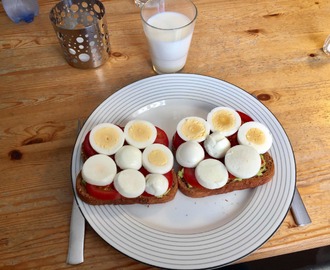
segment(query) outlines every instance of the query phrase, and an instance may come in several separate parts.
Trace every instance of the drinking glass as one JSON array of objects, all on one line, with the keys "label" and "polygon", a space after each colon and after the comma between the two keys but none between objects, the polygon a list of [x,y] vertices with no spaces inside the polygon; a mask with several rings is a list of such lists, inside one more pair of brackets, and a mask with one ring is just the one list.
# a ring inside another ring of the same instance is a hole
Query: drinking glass
[{"label": "drinking glass", "polygon": [[153,69],[159,74],[180,72],[185,66],[197,16],[197,9],[191,0],[149,0],[142,6],[140,14],[141,14],[142,21],[144,32],[148,41]]}]

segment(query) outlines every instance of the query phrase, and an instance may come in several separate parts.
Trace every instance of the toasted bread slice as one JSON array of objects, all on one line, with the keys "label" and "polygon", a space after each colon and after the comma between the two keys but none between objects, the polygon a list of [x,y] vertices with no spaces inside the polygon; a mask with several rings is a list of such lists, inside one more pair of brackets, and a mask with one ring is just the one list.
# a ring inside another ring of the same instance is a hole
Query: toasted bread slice
[{"label": "toasted bread slice", "polygon": [[178,180],[175,171],[172,169],[173,182],[172,185],[166,194],[161,197],[151,196],[144,196],[142,195],[138,197],[134,198],[126,198],[122,196],[118,199],[110,200],[104,200],[98,199],[90,195],[87,191],[84,183],[82,178],[81,171],[78,175],[76,179],[76,188],[78,195],[82,201],[92,205],[102,205],[109,204],[116,205],[139,204],[154,204],[165,203],[173,200],[177,192],[178,188]]},{"label": "toasted bread slice", "polygon": [[198,198],[221,194],[231,192],[236,190],[240,190],[252,188],[262,185],[270,181],[274,175],[275,169],[274,162],[272,158],[269,153],[264,153],[265,166],[265,170],[261,176],[255,176],[251,178],[247,179],[239,180],[230,179],[225,186],[217,189],[208,189],[201,186],[199,187],[194,187],[188,184],[188,183],[185,179],[178,176],[178,180],[179,190],[185,195],[189,197]]}]

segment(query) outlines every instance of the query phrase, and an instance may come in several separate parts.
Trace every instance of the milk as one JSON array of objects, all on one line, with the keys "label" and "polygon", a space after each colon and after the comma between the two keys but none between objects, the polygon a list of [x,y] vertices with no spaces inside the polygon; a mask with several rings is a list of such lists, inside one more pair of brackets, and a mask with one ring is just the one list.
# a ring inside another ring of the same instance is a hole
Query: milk
[{"label": "milk", "polygon": [[191,20],[185,15],[175,12],[162,12],[152,16],[147,20],[147,24],[144,24],[144,30],[149,42],[152,61],[154,68],[158,73],[170,73],[179,71],[184,67],[187,57],[192,36],[194,27],[194,21],[190,25]]}]

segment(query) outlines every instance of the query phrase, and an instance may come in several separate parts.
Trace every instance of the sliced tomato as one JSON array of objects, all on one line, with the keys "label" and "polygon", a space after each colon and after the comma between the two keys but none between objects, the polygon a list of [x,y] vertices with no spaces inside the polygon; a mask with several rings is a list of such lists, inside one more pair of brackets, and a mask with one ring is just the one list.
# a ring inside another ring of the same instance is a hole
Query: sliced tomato
[{"label": "sliced tomato", "polygon": [[184,177],[185,181],[193,187],[202,188],[202,187],[197,180],[195,176],[195,168],[184,168],[183,179]]},{"label": "sliced tomato", "polygon": [[162,144],[168,147],[169,147],[169,140],[167,135],[165,131],[158,127],[156,127],[157,132],[157,136],[156,139],[154,143],[157,143]]},{"label": "sliced tomato", "polygon": [[181,144],[185,142],[179,135],[177,132],[176,132],[173,137],[172,140],[173,149],[176,150]]},{"label": "sliced tomato", "polygon": [[143,167],[141,167],[139,171],[145,176],[146,176],[150,173]]},{"label": "sliced tomato", "polygon": [[173,175],[172,171],[170,171],[167,173],[163,175],[168,179],[169,185],[169,189],[172,187],[173,183]]},{"label": "sliced tomato", "polygon": [[86,189],[89,195],[101,200],[115,200],[121,198],[121,196],[117,190],[114,187],[113,183],[109,185],[103,187],[90,184],[86,183]]},{"label": "sliced tomato", "polygon": [[254,121],[250,116],[242,112],[238,111],[237,112],[240,116],[242,121],[242,125],[243,124],[247,122]]},{"label": "sliced tomato", "polygon": [[87,158],[94,155],[98,154],[92,147],[89,140],[90,134],[90,130],[86,135],[82,144],[82,147],[83,151]]},{"label": "sliced tomato", "polygon": [[231,146],[232,147],[236,145],[238,145],[237,134],[237,132],[232,135],[227,137],[230,142]]},{"label": "sliced tomato", "polygon": [[[242,123],[240,124],[243,124],[247,122],[253,121],[253,119],[251,117],[244,113],[239,111],[236,112],[240,115]],[[232,135],[227,137],[231,144],[231,147],[237,145],[238,145],[237,136],[237,132]]]}]

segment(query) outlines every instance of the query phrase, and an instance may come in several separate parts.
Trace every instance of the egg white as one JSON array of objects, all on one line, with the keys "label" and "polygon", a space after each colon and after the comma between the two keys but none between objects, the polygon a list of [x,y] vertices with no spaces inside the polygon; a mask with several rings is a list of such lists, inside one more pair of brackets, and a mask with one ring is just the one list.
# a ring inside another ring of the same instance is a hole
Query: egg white
[{"label": "egg white", "polygon": [[210,131],[210,125],[203,118],[199,117],[192,116],[190,117],[186,117],[184,118],[178,123],[177,128],[177,132],[180,137],[185,141],[193,141],[200,142],[204,141],[207,135],[209,135]]},{"label": "egg white", "polygon": [[[207,121],[209,124],[212,132],[219,131],[226,137],[232,135],[237,131],[241,124],[241,118],[239,114],[234,109],[227,107],[216,107],[209,112],[207,116]],[[221,117],[220,117],[216,115],[221,114]]]},{"label": "egg white", "polygon": [[205,159],[198,164],[195,170],[195,174],[196,178],[199,183],[199,184],[208,189],[215,189],[223,187],[227,182],[228,180],[228,172],[224,164],[218,160],[216,159]]},{"label": "egg white", "polygon": [[150,194],[155,196],[159,197],[163,195],[167,192],[169,185],[168,179],[163,175],[161,174],[148,174],[146,177],[146,187],[145,191]]},{"label": "egg white", "polygon": [[[258,151],[258,153],[262,154],[266,152],[270,149],[272,145],[273,139],[272,135],[270,131],[266,126],[261,123],[252,121],[253,122],[247,122],[242,125],[239,129],[237,135],[237,137],[239,144],[252,146],[253,147]],[[251,132],[254,130],[256,132]],[[252,134],[253,135],[248,135],[248,134]]]},{"label": "egg white", "polygon": [[90,157],[85,161],[82,167],[82,177],[84,181],[90,184],[100,186],[105,186],[111,184],[117,172],[117,168],[115,163],[112,158],[106,155],[102,154],[98,154]]},{"label": "egg white", "polygon": [[244,145],[236,145],[228,150],[225,156],[225,165],[228,171],[229,172],[236,177],[243,179],[250,178],[254,176],[259,172],[261,164],[261,159],[260,155],[253,147]]},{"label": "egg white", "polygon": [[127,169],[122,171],[121,171],[115,176],[114,181],[114,185],[117,191],[123,196],[127,198],[135,198],[141,195],[145,190],[146,183],[144,175],[139,171],[132,169]]},{"label": "egg white", "polygon": [[142,155],[142,164],[145,169],[149,172],[151,173],[155,173],[164,174],[168,172],[173,168],[174,162],[174,158],[172,153],[170,149],[164,145],[160,144],[151,144],[144,149]]},{"label": "egg white", "polygon": [[152,144],[155,140],[157,136],[157,130],[155,126],[150,122],[145,120],[131,120],[125,125],[124,130],[125,138],[127,142],[127,143],[140,149],[143,149]]},{"label": "egg white", "polygon": [[116,152],[115,157],[115,161],[119,168],[123,170],[126,169],[134,169],[139,170],[142,166],[142,154],[141,150],[133,146],[129,145],[125,145],[122,147]]},{"label": "egg white", "polygon": [[90,132],[89,141],[92,147],[96,152],[101,154],[110,155],[114,154],[123,146],[125,139],[124,133],[121,128],[116,125],[109,123],[102,123],[95,126]]},{"label": "egg white", "polygon": [[188,141],[181,144],[176,151],[176,160],[180,166],[188,168],[192,168],[196,167],[198,163],[204,159],[205,155],[204,149],[203,148],[198,142],[192,141]]},{"label": "egg white", "polygon": [[211,157],[216,158],[223,158],[228,150],[230,149],[231,145],[230,141],[221,133],[223,132],[216,131],[207,136],[203,144],[206,151]]}]

